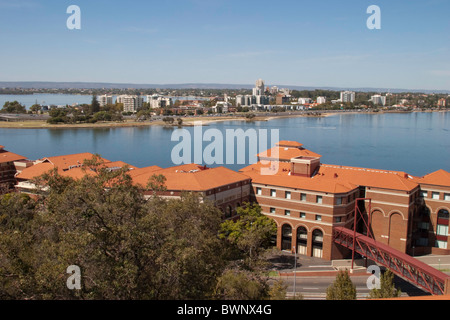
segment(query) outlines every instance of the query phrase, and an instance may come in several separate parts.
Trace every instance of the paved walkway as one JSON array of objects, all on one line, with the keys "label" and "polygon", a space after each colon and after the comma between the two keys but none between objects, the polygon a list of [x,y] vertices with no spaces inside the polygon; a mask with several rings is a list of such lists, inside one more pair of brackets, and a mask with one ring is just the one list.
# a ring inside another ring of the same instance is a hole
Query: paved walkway
[{"label": "paved walkway", "polygon": [[[297,255],[297,264],[295,267],[295,258],[294,254],[287,252],[282,252],[273,255],[269,260],[272,264],[271,269],[278,272],[280,275],[287,276],[293,276],[295,271],[296,276],[327,276],[336,275],[338,271],[333,266],[331,261],[301,255]],[[425,256],[416,256],[415,258],[445,273],[450,275],[450,255],[446,256],[438,255],[429,255]],[[354,272],[353,276],[364,275],[368,275],[364,272]]]}]

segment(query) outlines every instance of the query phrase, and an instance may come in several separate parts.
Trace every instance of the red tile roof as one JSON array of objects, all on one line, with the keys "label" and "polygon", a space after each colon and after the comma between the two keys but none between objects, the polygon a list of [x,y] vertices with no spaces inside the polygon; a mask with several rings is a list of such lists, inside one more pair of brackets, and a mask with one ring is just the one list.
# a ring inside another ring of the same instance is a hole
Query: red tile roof
[{"label": "red tile roof", "polygon": [[[36,164],[23,170],[20,174],[16,175],[18,179],[26,180],[30,180],[50,171],[55,168],[57,168],[60,174],[66,176],[71,176],[74,178],[79,178],[83,176],[82,171],[79,167],[82,165],[85,160],[89,160],[93,159],[94,155],[90,153],[80,153],[82,154],[65,155],[61,156],[51,157],[41,159],[42,162]],[[100,157],[100,161],[103,161],[106,165],[111,162],[108,160],[101,158]]]},{"label": "red tile roof", "polygon": [[418,187],[418,180],[404,172],[372,169],[343,166],[326,165],[322,164],[317,174],[317,176],[325,177],[342,181],[346,181],[361,186],[407,191],[410,191]]},{"label": "red tile roof", "polygon": [[322,156],[318,154],[303,148],[289,147],[283,147],[277,146],[273,148],[258,154],[258,157],[262,159],[278,159],[281,161],[289,161],[294,158],[303,157],[308,157],[321,158]]},{"label": "red tile roof", "polygon": [[277,143],[276,146],[287,147],[301,148],[304,145],[300,143],[295,141],[281,141]]},{"label": "red tile roof", "polygon": [[0,163],[5,163],[17,161],[21,160],[25,160],[27,158],[20,155],[4,150],[4,146],[0,146]]},{"label": "red tile roof", "polygon": [[201,192],[244,181],[251,179],[245,175],[224,167],[210,168],[194,164],[188,164],[164,169],[153,167],[137,170],[130,173],[133,179],[134,183],[145,187],[150,179],[153,175],[163,175],[166,179],[165,185],[167,190],[180,191],[192,191]]},{"label": "red tile roof", "polygon": [[429,174],[419,179],[419,183],[426,184],[442,186],[446,186],[450,187],[450,173],[444,170],[439,170],[437,171]]},{"label": "red tile roof", "polygon": [[273,175],[262,174],[262,169],[264,168],[268,169],[268,167],[260,163],[249,166],[239,171],[252,178],[252,182],[260,184],[304,190],[337,194],[347,193],[357,188],[358,186],[346,180],[339,180],[326,177],[317,177],[312,178],[300,176],[290,176],[290,163],[278,163],[279,167],[278,172],[272,171]]}]

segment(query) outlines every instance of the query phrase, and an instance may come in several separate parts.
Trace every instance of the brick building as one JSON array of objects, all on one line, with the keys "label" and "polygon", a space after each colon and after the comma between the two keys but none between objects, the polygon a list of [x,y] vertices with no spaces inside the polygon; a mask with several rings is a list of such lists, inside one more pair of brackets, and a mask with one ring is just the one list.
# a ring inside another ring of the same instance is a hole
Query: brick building
[{"label": "brick building", "polygon": [[[94,158],[94,154],[90,153],[82,153],[78,154],[66,155],[52,157],[48,157],[32,162],[32,165],[24,169],[16,175],[17,182],[16,189],[20,192],[33,194],[36,190],[36,186],[32,180],[55,169],[57,170],[59,174],[65,177],[70,177],[74,179],[80,179],[86,175],[92,175],[97,174],[90,170],[83,170],[83,164],[85,160],[91,160]],[[111,170],[115,170],[126,166],[131,170],[137,169],[137,168],[121,161],[113,162],[102,158],[97,159],[104,164],[103,165]]]},{"label": "brick building", "polygon": [[4,149],[4,146],[0,146],[0,194],[8,191],[14,188],[16,181],[15,177],[17,170],[15,163],[25,160],[26,158],[22,156],[15,154]]},{"label": "brick building", "polygon": [[[448,235],[448,215],[450,204],[450,173],[442,170],[422,178],[411,176],[404,172],[321,164],[321,156],[304,148],[298,142],[281,141],[276,147],[258,155],[258,162],[241,170],[252,179],[252,200],[260,204],[264,214],[274,219],[278,227],[278,232],[276,241],[278,249],[287,250],[296,249],[298,253],[330,260],[343,258],[349,253],[332,242],[333,227],[342,227],[353,228],[355,206],[357,198],[371,198],[370,217],[372,232],[377,240],[403,252],[410,253],[414,251],[447,253]],[[429,210],[429,225],[423,224],[421,203],[427,203]],[[427,241],[423,241],[422,229],[427,226]],[[368,203],[360,209],[369,217]],[[262,161],[272,161],[268,168]],[[262,174],[262,169],[274,171]],[[361,227],[359,232],[366,232]],[[423,190],[427,191],[426,198]]]},{"label": "brick building", "polygon": [[[322,164],[321,155],[306,149],[298,142],[280,141],[275,147],[259,154],[258,162],[237,172],[223,167],[213,168],[192,164],[166,168],[155,166],[144,168],[137,168],[122,162],[113,162],[103,159],[105,165],[112,170],[126,166],[130,168],[129,172],[134,184],[141,186],[146,197],[153,193],[146,188],[151,177],[161,175],[165,177],[165,190],[157,193],[166,198],[179,198],[183,192],[197,192],[203,199],[212,201],[223,213],[225,219],[234,218],[238,207],[246,202],[255,201],[262,207],[263,213],[275,221],[278,227],[275,243],[279,249],[291,251],[294,247],[299,254],[331,260],[347,257],[349,252],[333,242],[333,228],[338,227],[353,228],[357,198],[371,198],[370,213],[367,204],[358,203],[358,207],[366,216],[370,215],[371,231],[377,241],[411,255],[430,254],[450,254],[449,224],[450,198],[450,172],[440,170],[423,177],[414,177],[404,172]],[[25,158],[5,151],[2,146],[0,156],[3,170],[2,181],[13,184],[17,178],[19,191],[32,193],[35,186],[31,183],[32,179],[56,167],[61,175],[79,179],[87,173],[82,168],[83,161],[94,156],[88,153],[45,158],[34,162],[33,166],[24,169],[14,177],[14,162]],[[364,228],[358,225],[358,231],[364,233]],[[87,174],[96,174],[88,170]]]},{"label": "brick building", "polygon": [[[157,166],[154,166],[135,170],[129,173],[135,184],[140,185],[145,189],[146,185],[153,175],[162,175],[166,178],[165,185],[166,190],[161,192],[157,192],[158,195],[167,198],[179,198],[183,192],[196,192],[205,200],[209,200],[222,210],[225,219],[231,218],[236,215],[236,209],[244,203],[250,201],[251,181],[249,177],[224,167],[210,168],[194,164],[189,164],[163,169]],[[153,191],[144,191],[145,196],[150,196]]]}]

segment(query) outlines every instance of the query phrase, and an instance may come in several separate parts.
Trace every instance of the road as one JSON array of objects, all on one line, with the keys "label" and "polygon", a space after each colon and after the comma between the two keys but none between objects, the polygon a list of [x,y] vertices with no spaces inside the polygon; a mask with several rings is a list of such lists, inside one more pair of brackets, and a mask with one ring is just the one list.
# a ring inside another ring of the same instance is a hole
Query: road
[{"label": "road", "polygon": [[[298,276],[297,275],[296,280],[295,292],[302,295],[305,300],[326,300],[326,289],[335,281],[336,277],[332,276],[311,277],[311,276],[306,277]],[[394,281],[396,288],[401,290],[403,296],[422,296],[427,295],[427,293],[408,283],[399,278],[396,277]],[[368,295],[370,291],[367,285],[368,276],[364,275],[351,276],[352,283],[356,286],[357,296],[358,299],[365,299]],[[293,297],[294,293],[294,276],[283,276],[279,278],[284,281],[288,286],[287,290],[288,294],[288,297]]]}]

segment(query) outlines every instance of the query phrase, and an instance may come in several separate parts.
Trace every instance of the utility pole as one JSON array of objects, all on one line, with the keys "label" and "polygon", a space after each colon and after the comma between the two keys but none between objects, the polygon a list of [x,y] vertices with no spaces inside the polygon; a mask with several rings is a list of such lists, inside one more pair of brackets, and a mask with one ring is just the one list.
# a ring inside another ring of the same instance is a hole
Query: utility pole
[{"label": "utility pole", "polygon": [[293,246],[294,256],[294,301],[296,297],[296,275],[297,259],[297,255],[295,246]]}]

